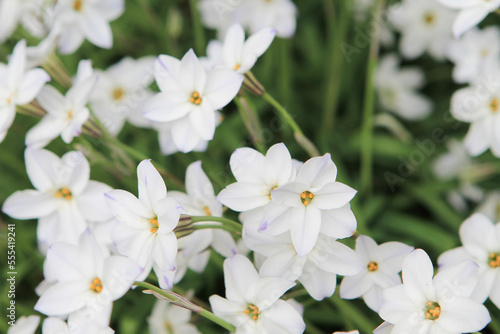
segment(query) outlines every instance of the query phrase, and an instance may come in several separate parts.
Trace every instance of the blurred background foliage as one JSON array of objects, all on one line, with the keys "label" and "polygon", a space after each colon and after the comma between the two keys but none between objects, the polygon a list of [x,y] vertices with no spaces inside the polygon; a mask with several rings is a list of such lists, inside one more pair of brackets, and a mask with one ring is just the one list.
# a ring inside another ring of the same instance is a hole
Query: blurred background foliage
[{"label": "blurred background foliage", "polygon": [[[351,45],[369,27],[370,14],[365,22],[353,20],[351,0],[296,1],[299,10],[297,34],[290,40],[276,39],[252,71],[270,93],[290,112],[306,134],[317,146],[322,154],[329,152],[339,169],[339,180],[360,190],[360,160],[362,141],[363,109],[369,46],[358,48],[347,61],[340,46],[343,42]],[[401,138],[384,129],[375,126],[371,143],[373,181],[364,192],[359,192],[352,204],[359,226],[358,232],[372,237],[379,243],[395,240],[426,250],[434,261],[441,252],[459,245],[458,228],[470,212],[458,213],[445,201],[445,193],[459,187],[458,181],[437,182],[430,169],[433,159],[446,150],[445,143],[451,138],[464,136],[468,126],[454,120],[449,113],[450,95],[459,87],[451,81],[452,64],[445,62],[439,63],[427,56],[403,64],[423,68],[428,83],[423,91],[436,105],[430,118],[416,122],[400,121],[409,135]],[[195,0],[126,0],[126,12],[112,24],[115,44],[111,50],[100,49],[87,42],[74,54],[60,57],[69,71],[74,74],[80,59],[91,59],[95,68],[104,69],[126,56],[136,58],[148,55],[168,54],[180,58],[190,48],[194,48],[198,56],[204,55],[204,45],[215,36],[215,32],[200,28]],[[231,103],[223,111],[224,118],[206,152],[162,156],[155,131],[126,125],[119,136],[120,140],[153,159],[182,181],[186,168],[193,161],[202,160],[204,169],[218,192],[234,180],[228,164],[230,155],[236,148],[253,145],[235,105]],[[6,229],[8,222],[16,225],[16,260],[17,278],[16,303],[18,316],[34,314],[33,307],[37,299],[34,289],[42,280],[43,258],[36,249],[36,221],[15,221],[2,213],[0,217],[1,271],[6,274]],[[314,301],[298,287],[288,293],[306,306],[305,317],[309,333],[330,333],[335,330],[359,329],[363,333],[371,331],[383,321],[359,300],[350,301],[340,300],[338,294],[321,302]],[[17,115],[15,122],[0,147],[0,204],[16,190],[32,188],[25,171],[23,154],[25,132],[38,121],[25,115]],[[60,155],[75,148],[87,147],[104,155],[90,154],[92,173],[91,178],[136,193],[135,164],[116,168],[114,153],[96,139],[83,138],[66,145],[59,138],[47,147]],[[115,303],[111,327],[121,334],[148,333],[147,322],[155,298],[132,291]],[[295,142],[291,131],[264,100],[245,92],[251,103],[255,105],[264,128],[263,139],[267,147],[278,142],[285,142],[294,158],[304,161],[309,157]],[[221,257],[213,252],[210,262],[202,277],[191,271],[177,287],[179,293],[195,288],[197,301],[206,305],[209,295],[216,293],[224,296]],[[19,29],[8,42],[0,46],[0,60],[4,62],[18,39],[27,38],[31,45],[37,43]],[[481,187],[492,190],[500,183],[498,173],[492,173],[478,180]],[[500,311],[487,302],[494,321],[484,332],[500,333]],[[221,329],[195,315],[194,321],[203,333],[221,333]],[[496,171],[500,170],[500,164],[489,152],[476,159]],[[4,280],[0,285],[0,308],[7,308],[7,285]],[[412,154],[419,151],[424,158],[402,175]],[[386,178],[387,172],[401,177],[392,190]],[[381,54],[397,51],[397,47],[381,48]],[[440,142],[434,140],[433,130],[441,133]],[[6,332],[6,323],[3,319],[0,323],[0,332]],[[168,189],[178,189],[175,184],[166,180]],[[384,111],[376,103],[375,115]],[[483,24],[490,24],[496,17],[487,19]],[[226,213],[237,220],[236,213]],[[354,240],[345,240],[352,247]],[[424,141],[433,145],[423,147]]]}]

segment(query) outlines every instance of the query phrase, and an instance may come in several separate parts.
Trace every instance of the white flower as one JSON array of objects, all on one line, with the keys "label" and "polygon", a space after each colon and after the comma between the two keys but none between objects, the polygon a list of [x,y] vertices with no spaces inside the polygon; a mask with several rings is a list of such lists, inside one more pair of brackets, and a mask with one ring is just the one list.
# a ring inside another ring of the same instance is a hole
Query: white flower
[{"label": "white flower", "polygon": [[[77,80],[64,97],[58,90],[53,87],[48,85],[44,86],[37,97],[37,101],[47,113],[38,124],[29,130],[26,136],[26,145],[39,148],[45,146],[58,136],[60,135],[65,143],[70,143],[75,137],[80,135],[83,124],[88,120],[90,113],[86,105],[90,95],[95,86],[97,79],[97,75],[91,75],[82,80]],[[81,66],[79,69],[85,67]]]},{"label": "white flower", "polygon": [[409,120],[416,120],[424,118],[430,114],[432,110],[432,104],[426,97],[414,91],[424,86],[424,77],[421,70],[413,67],[399,68],[399,60],[396,55],[392,54],[383,57],[377,70],[375,76],[375,84],[377,89],[379,100],[383,107],[389,111]]},{"label": "white flower", "polygon": [[431,260],[423,250],[417,249],[408,255],[404,260],[402,274],[404,284],[388,288],[383,291],[384,302],[379,312],[380,316],[386,321],[395,325],[390,333],[444,333],[455,334],[479,331],[487,325],[491,320],[488,310],[480,303],[475,301],[469,297],[477,282],[478,272],[478,265],[472,261],[461,262],[461,264],[442,271],[432,278],[434,272]]},{"label": "white flower", "polygon": [[148,88],[154,80],[153,71],[154,58],[150,57],[145,57],[136,60],[126,57],[116,64],[110,67],[105,71],[94,71],[100,77],[90,97],[90,104],[94,113],[110,133],[114,135],[118,134],[127,119],[136,125],[144,126],[149,125],[150,122],[142,117],[139,111],[146,100],[153,95]]},{"label": "white flower", "polygon": [[70,315],[67,323],[59,318],[55,317],[49,317],[44,320],[42,328],[42,334],[111,334],[115,332],[107,326],[101,326],[96,323],[92,322],[88,322],[80,323],[74,320],[73,314]]},{"label": "white flower", "polygon": [[382,324],[375,329],[373,333],[376,334],[391,334],[392,330],[394,329],[394,325],[390,323],[386,322],[383,322]]},{"label": "white flower", "polygon": [[[201,167],[201,161],[197,161],[190,164],[186,171],[186,190],[187,194],[176,191],[169,192],[168,196],[174,198],[181,205],[183,209],[182,213],[193,216],[207,216],[222,217],[222,205],[215,196],[213,187],[209,179]],[[219,253],[226,257],[230,257],[237,253],[237,247],[229,232],[217,229],[207,229],[196,231],[180,239],[179,243],[183,256],[188,258],[203,251],[210,246]],[[199,222],[194,225],[203,225],[203,222]],[[208,222],[207,223],[214,224],[214,222]]]},{"label": "white flower", "polygon": [[259,231],[275,235],[290,231],[293,244],[300,258],[307,255],[314,247],[320,233],[332,238],[343,238],[351,236],[356,228],[356,220],[349,207],[349,203],[356,193],[354,189],[342,183],[335,181],[337,174],[337,169],[328,153],[321,157],[314,157],[305,162],[299,170],[294,181],[286,183],[271,191],[272,204],[264,208],[264,216]]},{"label": "white flower", "polygon": [[214,314],[222,318],[236,327],[236,334],[249,333],[271,333],[279,331],[281,333],[303,333],[305,325],[299,313],[289,304],[279,298],[288,290],[296,284],[285,279],[273,277],[260,277],[251,262],[244,256],[238,254],[224,262],[224,278],[226,290],[226,299],[213,294],[209,299]]},{"label": "white flower", "polygon": [[112,303],[126,293],[130,288],[135,279],[142,269],[130,259],[120,256],[112,256],[107,249],[96,242],[91,232],[87,230],[81,237],[78,246],[71,245],[63,242],[52,245],[49,249],[44,265],[44,274],[46,281],[53,283],[42,294],[34,308],[38,311],[49,316],[64,316],[76,312],[85,313],[89,320],[93,317],[98,320],[101,313],[108,314],[108,323]]},{"label": "white flower", "polygon": [[356,252],[363,264],[363,271],[355,276],[344,278],[340,286],[340,297],[346,299],[354,299],[362,296],[368,307],[377,312],[378,312],[382,303],[382,290],[402,283],[399,274],[404,259],[414,248],[399,242],[389,242],[379,245],[372,239],[367,236],[361,235],[356,240]]},{"label": "white flower", "polygon": [[30,316],[22,316],[16,320],[15,324],[14,325],[9,327],[7,334],[33,334],[35,333],[37,328],[40,321],[40,316],[36,315],[32,315]]},{"label": "white flower", "polygon": [[246,1],[242,1],[239,6],[236,7],[233,14],[232,14],[235,21],[240,23],[245,27],[249,29],[251,33],[256,33],[266,27],[271,27],[277,30],[277,37],[287,38],[291,38],[295,33],[297,21],[297,9],[294,3],[289,0],[248,0]]},{"label": "white flower", "polygon": [[264,235],[256,230],[260,220],[245,219],[244,224],[243,239],[246,245],[255,252],[266,257],[260,268],[260,276],[267,277],[280,277],[293,281],[298,280],[305,288],[312,298],[319,300],[332,296],[336,289],[337,275],[344,275],[351,276],[357,274],[365,268],[356,253],[351,249],[332,238],[320,235],[312,251],[300,258],[293,246],[289,233],[276,236]]},{"label": "white flower", "polygon": [[460,37],[464,32],[475,26],[479,23],[491,12],[495,11],[500,5],[500,0],[436,0],[440,3],[447,7],[460,10],[453,24],[453,32],[456,38]]},{"label": "white flower", "polygon": [[184,308],[173,305],[167,301],[163,300],[157,300],[153,308],[152,313],[148,320],[150,333],[159,334],[201,334],[194,325],[189,323],[192,313],[192,312]]},{"label": "white flower", "polygon": [[495,224],[485,215],[476,213],[463,222],[460,228],[460,236],[463,246],[444,252],[438,259],[440,270],[444,270],[463,261],[472,259],[479,264],[479,281],[470,297],[479,302],[483,302],[489,297],[496,306],[500,309],[500,223]]},{"label": "white flower", "polygon": [[136,280],[141,281],[146,279],[153,267],[158,277],[161,288],[172,288],[171,272],[175,270],[175,260],[178,248],[177,240],[173,230],[177,225],[182,207],[173,199],[167,197],[167,189],[161,176],[149,160],[143,160],[137,168],[138,184],[138,198],[125,190],[113,190],[105,194],[106,199],[109,206],[119,223],[114,228],[111,236],[120,254],[125,255],[144,267],[144,271]]},{"label": "white flower", "polygon": [[97,46],[108,49],[112,47],[113,40],[112,33],[109,23],[119,17],[124,11],[124,0],[58,0],[55,10],[54,24],[52,28],[53,32],[60,36],[59,41],[60,53],[64,54],[68,54],[72,53],[78,49],[85,39]]},{"label": "white flower", "polygon": [[230,26],[236,22],[235,18],[233,17],[235,9],[239,3],[233,2],[229,3],[218,0],[198,0],[198,6],[201,16],[202,23],[207,27],[212,29],[216,29],[218,33],[218,38],[223,38],[227,30]]},{"label": "white flower", "polygon": [[[0,43],[4,43],[7,38],[11,36],[20,21],[24,23],[28,23],[38,16],[43,16],[47,6],[53,6],[49,1],[39,0],[2,0],[0,3]],[[40,37],[40,33],[40,29],[30,29],[30,32],[34,32],[37,36],[35,37]],[[30,28],[29,24],[24,24],[25,27]],[[37,31],[39,34],[36,34]]]},{"label": "white flower", "polygon": [[457,178],[465,171],[471,166],[472,162],[470,156],[468,155],[462,142],[461,142],[453,138],[446,142],[446,145],[449,151],[443,154],[442,154],[436,158],[432,165],[432,170],[436,177],[443,180],[449,180]]},{"label": "white flower", "polygon": [[500,65],[496,62],[493,64],[488,64],[481,69],[481,75],[474,80],[469,87],[460,89],[454,93],[451,99],[451,112],[453,117],[463,122],[471,123],[467,134],[464,140],[465,147],[468,153],[473,156],[480,155],[489,148],[495,156],[500,157],[500,140],[497,129],[500,123],[500,89],[495,81],[500,73]]},{"label": "white flower", "polygon": [[454,11],[444,7],[435,0],[421,0],[417,1],[409,0],[403,0],[401,4],[394,5],[398,7],[390,12],[389,19],[395,28],[402,34],[400,44],[400,51],[405,58],[413,59],[422,55],[426,51],[433,57],[438,60],[444,59],[447,45],[452,39],[452,35],[451,28],[455,15]]},{"label": "white flower", "polygon": [[481,213],[487,216],[491,220],[496,222],[500,221],[500,191],[492,191],[486,194],[482,202],[476,210],[476,212]]},{"label": "white flower", "polygon": [[[207,56],[220,57],[220,59],[209,59],[208,63],[219,65],[218,68],[224,68],[235,71],[241,74],[248,72],[254,65],[259,57],[268,49],[276,34],[275,30],[271,28],[265,28],[252,35],[245,41],[245,33],[241,24],[234,24],[227,31],[223,44],[217,43],[209,43],[207,50]],[[222,48],[219,50],[216,48]]]},{"label": "white flower", "polygon": [[500,41],[500,29],[494,25],[481,30],[474,28],[464,34],[460,40],[453,41],[448,47],[447,56],[455,65],[453,72],[453,79],[459,83],[464,83],[472,81],[477,77],[480,72],[480,65],[486,62],[500,59],[500,47],[498,42]]},{"label": "white flower", "polygon": [[268,151],[265,156],[256,150],[249,148],[238,148],[231,156],[230,161],[230,165],[232,172],[235,177],[237,182],[229,185],[219,193],[217,199],[223,204],[235,211],[246,211],[265,206],[271,202],[271,191],[276,188],[285,184],[293,180],[296,174],[289,151],[283,143],[279,143],[272,146]]},{"label": "white flower", "polygon": [[8,65],[0,64],[0,143],[5,138],[7,131],[11,125],[15,117],[16,110],[16,106],[30,103],[40,91],[46,82],[50,81],[50,77],[43,69],[34,69],[28,70],[26,63],[26,44],[25,40],[21,40],[15,47],[10,58]]},{"label": "white flower", "polygon": [[3,212],[17,219],[32,219],[39,218],[37,236],[42,250],[54,243],[61,241],[76,244],[82,232],[87,228],[87,221],[101,222],[109,220],[112,216],[104,202],[104,194],[112,188],[100,182],[89,180],[90,172],[89,164],[82,153],[78,151],[67,152],[61,159],[51,152],[43,149],[32,149],[28,148],[25,152],[26,170],[31,182],[36,190],[24,190],[15,192],[5,202],[2,208]]},{"label": "white flower", "polygon": [[216,123],[216,110],[220,109],[229,103],[237,94],[243,81],[243,76],[228,70],[215,70],[207,72],[203,67],[193,50],[189,50],[181,60],[162,54],[155,63],[155,78],[161,92],[149,100],[143,108],[143,115],[150,120],[160,122],[169,122],[184,119],[186,121],[178,123],[172,129],[173,140],[181,152],[188,152],[194,149],[199,142],[200,138],[207,141],[213,139]]}]

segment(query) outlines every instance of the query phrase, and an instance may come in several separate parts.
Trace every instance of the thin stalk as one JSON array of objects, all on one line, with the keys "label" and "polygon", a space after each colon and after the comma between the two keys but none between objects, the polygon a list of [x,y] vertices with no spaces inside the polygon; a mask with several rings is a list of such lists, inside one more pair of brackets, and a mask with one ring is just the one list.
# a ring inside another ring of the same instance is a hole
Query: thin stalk
[{"label": "thin stalk", "polygon": [[311,157],[318,156],[319,152],[315,145],[305,136],[303,132],[299,126],[285,108],[267,92],[266,92],[261,96],[276,109],[278,113],[287,124],[291,127],[294,132],[294,136],[297,142]]},{"label": "thin stalk", "polygon": [[206,46],[204,32],[198,7],[198,0],[189,0],[192,20],[193,24],[194,38],[195,46],[195,50],[198,56],[205,54],[205,50]]},{"label": "thin stalk", "polygon": [[[230,219],[222,217],[206,216],[191,216],[193,223],[199,222],[203,222],[212,221],[221,223],[226,226],[231,227],[233,230],[241,233],[242,229],[242,224],[239,223]],[[202,225],[197,225],[197,227],[200,226],[204,226]],[[221,225],[216,225],[219,226]]]},{"label": "thin stalk", "polygon": [[[150,159],[147,155],[133,148],[122,142],[116,138],[105,132],[104,139],[123,151],[133,158],[140,161]],[[165,177],[169,180],[176,184],[180,189],[185,189],[185,184],[174,175],[165,169],[158,163],[151,159],[155,166],[158,171]]]},{"label": "thin stalk", "polygon": [[54,79],[56,79],[63,87],[67,89],[72,86],[72,82],[71,77],[68,71],[58,56],[53,52],[46,60],[42,67],[44,67]]},{"label": "thin stalk", "polygon": [[365,195],[371,192],[373,173],[372,167],[373,161],[373,139],[375,99],[375,91],[374,78],[376,69],[378,64],[379,40],[379,34],[380,28],[378,24],[384,4],[385,0],[378,0],[376,5],[375,14],[373,18],[374,22],[375,30],[370,42],[370,48],[367,69],[364,100],[363,121],[361,137],[362,141],[361,146],[361,173],[360,178],[361,182],[360,187],[360,192]]},{"label": "thin stalk", "polygon": [[249,133],[252,141],[255,146],[260,152],[265,154],[266,150],[266,147],[262,140],[262,127],[260,123],[258,114],[253,107],[249,104],[247,99],[243,96],[237,96],[234,100],[238,108],[241,117],[243,122]]},{"label": "thin stalk", "polygon": [[[190,310],[194,311],[201,316],[209,320],[231,332],[235,332],[236,328],[231,324],[220,318],[211,312],[197,305],[190,303],[194,306],[196,306],[196,310],[192,309]],[[180,298],[176,298],[176,297],[166,291],[146,282],[142,282],[136,281],[134,285],[153,291],[172,302],[184,302]]]},{"label": "thin stalk", "polygon": [[372,321],[372,320],[365,315],[357,308],[349,302],[341,298],[336,294],[327,300],[341,311],[344,316],[349,318],[359,328],[360,332],[365,333],[372,333],[376,326]]},{"label": "thin stalk", "polygon": [[205,225],[194,225],[194,230],[213,229],[217,229],[224,230],[228,232],[238,234],[238,233],[241,234],[241,233],[226,225],[207,224],[203,224]]}]

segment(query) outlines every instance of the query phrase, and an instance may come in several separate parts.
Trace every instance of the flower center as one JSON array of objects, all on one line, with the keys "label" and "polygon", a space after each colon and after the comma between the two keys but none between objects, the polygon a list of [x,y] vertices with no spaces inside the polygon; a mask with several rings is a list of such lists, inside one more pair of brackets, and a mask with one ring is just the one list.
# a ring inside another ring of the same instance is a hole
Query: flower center
[{"label": "flower center", "polygon": [[431,12],[429,12],[424,15],[424,20],[425,24],[429,25],[430,26],[434,24],[436,20],[435,14]]},{"label": "flower center", "polygon": [[159,218],[155,217],[151,219],[149,219],[150,226],[151,224],[150,232],[152,233],[156,233],[159,227],[158,219]]},{"label": "flower center", "polygon": [[239,64],[237,64],[234,66],[234,70],[236,71],[242,66]]},{"label": "flower center", "polygon": [[211,216],[212,215],[211,212],[210,208],[207,206],[206,205],[203,209],[205,212],[207,216]]},{"label": "flower center", "polygon": [[67,200],[71,200],[72,198],[72,194],[70,190],[68,188],[64,187],[63,187],[56,192],[55,197],[58,198],[62,198]]},{"label": "flower center", "polygon": [[125,94],[125,92],[122,88],[118,87],[114,89],[112,93],[113,100],[117,101],[121,101],[123,98]]},{"label": "flower center", "polygon": [[498,111],[499,107],[499,102],[498,98],[494,97],[496,98],[493,98],[490,102],[489,106],[492,112],[492,113],[496,113]]},{"label": "flower center", "polygon": [[90,284],[90,288],[93,292],[98,293],[99,293],[103,290],[103,286],[102,282],[99,278],[95,277]]},{"label": "flower center", "polygon": [[378,265],[377,263],[372,261],[373,262],[370,262],[367,266],[367,270],[370,272],[374,272],[378,270]]},{"label": "flower center", "polygon": [[73,8],[77,11],[81,11],[82,9],[83,4],[83,0],[75,0],[73,3]]},{"label": "flower center", "polygon": [[269,199],[273,199],[272,198],[271,192],[274,190],[278,188],[278,186],[275,186],[271,188],[269,192]]},{"label": "flower center", "polygon": [[431,302],[427,301],[426,303],[426,307],[425,312],[426,319],[430,320],[434,320],[438,319],[441,313],[441,309],[439,304],[436,302]]},{"label": "flower center", "polygon": [[499,268],[500,266],[500,253],[490,253],[488,259],[488,263],[491,268]]},{"label": "flower center", "polygon": [[314,194],[308,191],[305,191],[300,195],[302,203],[306,206],[309,204],[310,204],[311,200],[314,198]]},{"label": "flower center", "polygon": [[247,309],[243,311],[243,313],[248,315],[252,320],[257,320],[260,314],[260,312],[259,308],[254,305],[248,305],[248,307]]},{"label": "flower center", "polygon": [[194,91],[189,99],[189,103],[190,102],[196,105],[200,105],[202,101],[202,99],[197,91]]}]

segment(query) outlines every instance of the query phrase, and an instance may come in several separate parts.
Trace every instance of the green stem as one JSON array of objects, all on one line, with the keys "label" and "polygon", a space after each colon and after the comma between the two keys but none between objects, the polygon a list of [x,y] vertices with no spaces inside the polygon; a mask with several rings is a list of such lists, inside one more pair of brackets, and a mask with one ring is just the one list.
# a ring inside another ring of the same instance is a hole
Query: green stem
[{"label": "green stem", "polygon": [[[237,222],[224,217],[204,216],[191,216],[193,223],[199,222],[203,222],[212,221],[221,223],[226,226],[230,227],[233,231],[242,233],[242,226],[241,224]],[[203,225],[197,225],[197,227],[201,226],[205,226]],[[217,225],[215,226],[219,226],[221,225]]]},{"label": "green stem", "polygon": [[319,151],[311,141],[305,136],[303,132],[299,126],[285,108],[267,92],[263,92],[265,93],[261,96],[276,109],[278,113],[287,124],[291,127],[294,132],[294,136],[299,145],[312,157],[319,155]]},{"label": "green stem", "polygon": [[339,297],[337,293],[335,295],[328,299],[329,302],[341,311],[344,316],[352,320],[356,325],[359,329],[361,333],[372,333],[375,328],[376,328],[376,324],[373,324],[370,318],[365,315],[356,307],[349,302]]},{"label": "green stem", "polygon": [[305,333],[308,334],[323,334],[324,332],[316,327],[316,326],[306,319],[304,319],[304,321],[306,325]]},{"label": "green stem", "polygon": [[250,135],[252,141],[255,146],[261,153],[265,154],[266,150],[266,147],[262,140],[262,133],[263,135],[262,127],[260,123],[258,114],[245,97],[240,96],[233,99],[238,108],[239,112],[244,124],[248,131]]},{"label": "green stem", "polygon": [[200,14],[198,8],[198,0],[189,0],[192,20],[193,22],[194,38],[195,46],[195,50],[198,56],[205,54],[205,38],[203,28],[201,21]]},{"label": "green stem", "polygon": [[237,233],[241,234],[241,232],[234,229],[226,225],[207,224],[203,224],[205,225],[194,225],[194,229],[196,230],[211,229],[219,229],[227,231],[231,233]]},{"label": "green stem", "polygon": [[367,67],[364,102],[362,133],[361,134],[362,141],[361,152],[361,173],[360,177],[361,181],[360,189],[360,193],[365,195],[371,192],[373,173],[372,167],[373,159],[373,123],[375,104],[375,88],[374,79],[378,61],[378,40],[380,28],[378,23],[384,4],[384,0],[378,0],[375,12],[373,19],[375,24],[375,31],[370,42],[370,49]]},{"label": "green stem", "polygon": [[[211,312],[198,306],[198,308],[202,310],[197,312],[198,314],[215,323],[222,327],[231,332],[235,332],[236,328],[231,324],[220,318]],[[172,302],[182,301],[181,300],[161,289],[153,285],[146,282],[142,282],[136,281],[133,285],[139,286],[143,288],[151,290],[155,292],[164,297]]]}]

